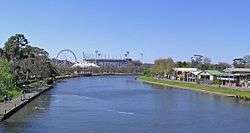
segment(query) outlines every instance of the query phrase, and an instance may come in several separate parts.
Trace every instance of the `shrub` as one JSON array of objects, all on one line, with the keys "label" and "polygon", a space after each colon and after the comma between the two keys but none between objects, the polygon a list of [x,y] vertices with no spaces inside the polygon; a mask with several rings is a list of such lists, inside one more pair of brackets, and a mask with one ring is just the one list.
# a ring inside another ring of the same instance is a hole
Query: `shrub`
[{"label": "shrub", "polygon": [[16,83],[14,77],[11,72],[11,66],[10,62],[9,62],[5,59],[0,58],[0,100],[3,99],[4,96],[13,97],[19,94],[20,94],[20,90],[16,85]]}]

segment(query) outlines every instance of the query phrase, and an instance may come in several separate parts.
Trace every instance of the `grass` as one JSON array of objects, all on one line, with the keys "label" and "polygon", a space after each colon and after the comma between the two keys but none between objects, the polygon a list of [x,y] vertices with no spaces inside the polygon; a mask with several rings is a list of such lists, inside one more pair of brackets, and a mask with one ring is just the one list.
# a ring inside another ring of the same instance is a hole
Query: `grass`
[{"label": "grass", "polygon": [[237,97],[250,100],[250,91],[243,91],[241,90],[224,87],[214,86],[205,85],[190,83],[178,81],[166,80],[161,80],[155,79],[152,77],[140,76],[139,79],[145,82],[153,84],[161,85],[166,86],[179,88],[183,89],[187,89],[191,90],[200,91],[207,93],[222,95],[234,97]]},{"label": "grass", "polygon": [[[21,92],[20,90],[13,90],[8,92],[12,99],[13,99],[23,94]],[[4,100],[4,96],[2,95],[0,95],[0,102],[3,102]]]}]

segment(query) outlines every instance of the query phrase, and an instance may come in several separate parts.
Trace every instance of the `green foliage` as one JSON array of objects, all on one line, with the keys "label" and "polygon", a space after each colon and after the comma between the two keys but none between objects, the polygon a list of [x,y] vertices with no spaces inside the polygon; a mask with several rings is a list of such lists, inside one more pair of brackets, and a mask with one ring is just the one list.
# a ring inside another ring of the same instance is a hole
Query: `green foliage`
[{"label": "green foliage", "polygon": [[223,72],[226,68],[230,68],[232,66],[230,64],[222,62],[218,62],[220,63],[214,65],[215,70],[217,70],[221,72]]},{"label": "green foliage", "polygon": [[146,68],[145,70],[144,68],[143,75],[148,77],[153,75],[152,74],[152,73],[150,68]]},{"label": "green foliage", "polygon": [[204,57],[201,55],[193,55],[195,56],[191,57],[191,67],[196,68],[198,68],[199,64],[202,64],[203,60]]},{"label": "green foliage", "polygon": [[250,68],[250,55],[246,55],[245,57],[244,55],[244,59],[246,63],[245,66],[246,68]]},{"label": "green foliage", "polygon": [[217,94],[221,95],[232,96],[248,98],[249,100],[250,96],[250,92],[248,91],[242,91],[238,89],[234,89],[230,88],[215,86],[211,86],[199,84],[190,83],[178,81],[168,80],[158,80],[151,77],[145,77],[143,76],[138,79],[144,80],[143,81],[155,84],[167,86],[178,88],[188,89],[198,91],[202,91],[204,92]]},{"label": "green foliage", "polygon": [[152,73],[155,75],[162,76],[164,77],[168,75],[171,75],[173,71],[174,66],[175,68],[175,64],[173,60],[174,59],[169,58],[167,59],[160,59],[156,60],[152,69]]},{"label": "green foliage", "polygon": [[233,66],[236,68],[244,68],[246,64],[246,61],[242,58],[237,58],[233,60]]},{"label": "green foliage", "polygon": [[233,60],[233,66],[236,68],[250,68],[250,55],[247,55],[242,58],[237,58]]},{"label": "green foliage", "polygon": [[27,45],[28,41],[23,34],[17,34],[15,35],[10,37],[4,45],[4,49],[0,49],[0,102],[3,98],[3,96],[7,96],[12,97],[20,94],[20,89],[16,86],[20,86],[20,85],[29,83],[29,81],[38,80],[51,77],[57,74],[57,70],[51,65],[50,60],[48,56],[50,54],[43,49],[37,47],[33,47],[29,45]]},{"label": "green foliage", "polygon": [[29,45],[26,44],[28,44],[28,40],[21,34],[16,34],[15,36],[11,36],[5,44],[4,48],[5,56],[8,60],[12,62],[13,66],[12,67],[14,76],[19,81],[17,82],[22,83],[29,80],[30,79],[38,79],[47,78],[53,76],[56,72],[55,73],[55,68],[51,66],[50,60],[48,56],[50,54],[43,49],[37,47],[33,47]]},{"label": "green foliage", "polygon": [[191,67],[191,63],[190,62],[182,61],[184,62],[180,61],[179,61],[177,62],[176,63],[176,67],[181,68],[190,68]]},{"label": "green foliage", "polygon": [[11,60],[20,59],[20,55],[21,55],[20,53],[21,47],[26,46],[24,45],[28,44],[28,41],[23,34],[16,34],[15,36],[11,36],[5,44],[4,49],[6,55],[5,55],[8,60]]},{"label": "green foliage", "polygon": [[191,67],[197,68],[201,70],[210,70],[214,69],[214,65],[212,64],[211,63],[211,59],[207,57],[205,57],[201,55],[193,55],[195,56],[191,57]]},{"label": "green foliage", "polygon": [[11,64],[5,59],[0,58],[0,97],[2,97],[6,95],[7,96],[12,97],[17,95],[20,94],[20,90],[16,85],[15,80],[11,72]]},{"label": "green foliage", "polygon": [[26,45],[25,47],[21,49],[21,55],[22,59],[27,58],[35,58],[37,56],[41,56],[47,58],[48,58],[48,54],[49,56],[48,52],[43,49],[37,47],[33,47],[29,45]]},{"label": "green foliage", "polygon": [[212,64],[199,64],[197,68],[201,70],[214,70],[214,65]]},{"label": "green foliage", "polygon": [[217,79],[218,78],[214,79],[213,84],[217,85],[221,85],[222,83],[222,81]]}]

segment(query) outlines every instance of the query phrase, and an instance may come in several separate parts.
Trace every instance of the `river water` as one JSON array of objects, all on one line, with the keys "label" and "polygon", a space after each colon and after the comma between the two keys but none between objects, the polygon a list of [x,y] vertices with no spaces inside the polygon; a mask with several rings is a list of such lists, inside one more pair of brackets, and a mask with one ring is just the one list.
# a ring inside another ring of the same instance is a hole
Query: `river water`
[{"label": "river water", "polygon": [[87,77],[64,80],[57,83],[53,89],[40,96],[7,120],[0,123],[0,132],[13,133],[70,133],[159,133],[175,132],[192,133],[198,133],[225,132],[229,133],[240,132],[250,132],[250,105],[245,103],[240,103],[231,98],[220,96],[210,95],[198,92],[187,90],[168,88],[146,84],[136,80],[133,76],[101,76],[99,77]]}]

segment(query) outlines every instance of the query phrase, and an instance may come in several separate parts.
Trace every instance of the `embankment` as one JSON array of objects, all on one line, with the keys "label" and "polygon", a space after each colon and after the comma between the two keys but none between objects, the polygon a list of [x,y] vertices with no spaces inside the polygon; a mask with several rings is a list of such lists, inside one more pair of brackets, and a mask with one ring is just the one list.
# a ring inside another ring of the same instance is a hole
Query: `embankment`
[{"label": "embankment", "polygon": [[53,87],[52,85],[47,85],[49,86],[45,86],[38,88],[41,91],[37,92],[27,93],[15,98],[15,99],[12,100],[7,102],[0,103],[0,121],[4,120],[8,118],[20,109],[33,100],[40,95]]},{"label": "embankment", "polygon": [[141,77],[137,78],[142,81],[147,83],[159,85],[166,86],[183,89],[187,89],[191,90],[198,91],[211,94],[222,95],[226,96],[233,97],[246,100],[250,100],[250,91],[245,91],[237,89],[230,88],[224,87],[215,86],[203,85],[194,83],[190,83],[178,81],[168,80],[162,80],[156,79],[152,77],[139,76]]}]

